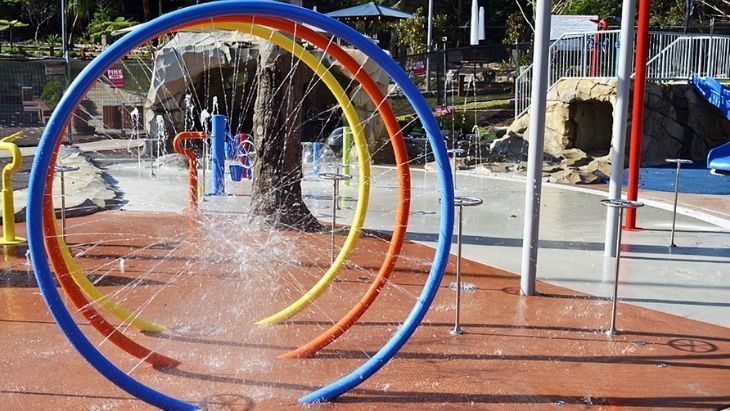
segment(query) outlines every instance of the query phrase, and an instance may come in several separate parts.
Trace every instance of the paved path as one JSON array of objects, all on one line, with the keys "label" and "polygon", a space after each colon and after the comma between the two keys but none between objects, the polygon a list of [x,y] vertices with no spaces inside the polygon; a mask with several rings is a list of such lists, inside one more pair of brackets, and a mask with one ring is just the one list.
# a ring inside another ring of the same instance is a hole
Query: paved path
[{"label": "paved path", "polygon": [[[720,216],[682,207],[677,218],[676,249],[667,248],[671,223],[671,205],[658,199],[649,201],[638,215],[638,224],[644,230],[625,233],[620,278],[620,298],[629,303],[720,325],[730,328],[730,221]],[[606,210],[599,202],[605,193],[546,183],[543,188],[538,279],[592,295],[609,296],[613,288],[614,260],[603,255],[604,230]],[[460,171],[457,177],[457,194],[481,197],[485,204],[464,211],[464,254],[466,258],[515,273],[520,273],[524,195],[524,180],[517,178],[497,178]],[[128,201],[124,208],[131,210],[181,210],[186,204],[185,175],[182,170],[161,170],[157,178],[147,177],[149,169],[137,170],[136,165],[111,166],[108,171],[114,176]],[[439,203],[435,172],[413,169],[413,193],[408,238],[427,245],[435,245],[439,219]],[[398,180],[392,168],[374,167],[371,200],[365,227],[385,231],[392,231]],[[306,201],[317,217],[327,222],[331,217],[331,183],[308,175],[303,184]],[[201,208],[208,211],[244,211],[250,189],[247,182],[233,183],[229,181],[227,191],[236,195],[203,198]],[[357,188],[354,184],[342,188],[342,210],[338,211],[338,222],[347,224],[354,208]],[[717,198],[724,208],[730,199]],[[145,184],[139,184],[140,175]]]}]

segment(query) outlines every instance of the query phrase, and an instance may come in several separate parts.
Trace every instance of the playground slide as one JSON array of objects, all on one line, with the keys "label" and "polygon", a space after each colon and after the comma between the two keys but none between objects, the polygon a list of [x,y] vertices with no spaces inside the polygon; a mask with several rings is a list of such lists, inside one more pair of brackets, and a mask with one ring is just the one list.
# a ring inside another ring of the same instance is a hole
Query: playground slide
[{"label": "playground slide", "polygon": [[713,149],[708,153],[707,162],[707,168],[711,169],[713,173],[721,172],[726,173],[730,173],[730,141],[724,144]]},{"label": "playground slide", "polygon": [[[726,117],[730,120],[730,89],[724,87],[715,79],[711,77],[705,77],[693,76],[691,80],[694,89],[706,100],[711,104],[719,108]],[[707,168],[716,171],[730,172],[730,141],[724,144],[711,150],[708,154],[707,161]]]}]

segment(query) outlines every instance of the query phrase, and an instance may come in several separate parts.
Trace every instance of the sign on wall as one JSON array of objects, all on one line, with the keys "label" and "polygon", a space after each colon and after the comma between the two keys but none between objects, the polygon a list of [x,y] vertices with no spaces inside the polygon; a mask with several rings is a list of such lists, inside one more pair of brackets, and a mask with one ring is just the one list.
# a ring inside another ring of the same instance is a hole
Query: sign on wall
[{"label": "sign on wall", "polygon": [[122,68],[108,68],[107,71],[107,77],[109,81],[112,88],[124,88],[125,83],[124,82],[124,74]]},{"label": "sign on wall", "polygon": [[46,76],[65,76],[65,65],[64,61],[45,61],[44,64],[44,72]]}]

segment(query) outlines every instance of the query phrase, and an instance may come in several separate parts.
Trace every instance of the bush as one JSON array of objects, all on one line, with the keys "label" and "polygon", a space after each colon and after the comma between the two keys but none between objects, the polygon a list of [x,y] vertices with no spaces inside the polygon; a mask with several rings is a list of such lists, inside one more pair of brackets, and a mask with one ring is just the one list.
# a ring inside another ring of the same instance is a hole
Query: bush
[{"label": "bush", "polygon": [[57,105],[62,95],[64,90],[64,86],[62,82],[57,80],[55,80],[47,83],[43,88],[41,95],[41,99],[52,109]]},{"label": "bush", "polygon": [[102,10],[94,13],[94,14],[88,27],[88,35],[92,42],[99,43],[101,40],[102,35],[109,36],[113,31],[134,26],[139,22],[122,17],[112,18],[107,11]]}]

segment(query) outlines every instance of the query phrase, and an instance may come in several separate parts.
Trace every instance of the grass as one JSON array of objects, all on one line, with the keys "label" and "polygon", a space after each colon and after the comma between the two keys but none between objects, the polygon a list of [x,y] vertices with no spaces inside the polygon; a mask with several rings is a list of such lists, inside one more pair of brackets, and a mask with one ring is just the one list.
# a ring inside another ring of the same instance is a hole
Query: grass
[{"label": "grass", "polygon": [[[448,105],[454,106],[458,111],[466,109],[467,110],[507,109],[511,109],[510,100],[514,96],[510,93],[504,93],[500,94],[495,94],[476,96],[476,102],[474,96],[459,96],[449,97],[448,101]],[[405,97],[391,98],[390,103],[396,116],[400,117],[415,114],[411,105]],[[429,107],[435,107],[437,104],[437,98],[432,96],[423,96]]]}]

